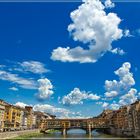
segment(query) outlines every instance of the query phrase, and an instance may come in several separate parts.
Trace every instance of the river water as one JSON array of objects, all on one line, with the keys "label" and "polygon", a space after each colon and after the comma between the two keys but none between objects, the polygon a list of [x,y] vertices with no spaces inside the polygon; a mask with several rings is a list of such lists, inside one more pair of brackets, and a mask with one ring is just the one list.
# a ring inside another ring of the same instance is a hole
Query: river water
[{"label": "river water", "polygon": [[[51,134],[45,134],[41,137],[37,138],[37,139],[47,139],[51,140],[56,139],[82,139],[80,140],[85,139],[95,139],[93,140],[100,139],[111,139],[115,138],[116,140],[116,138],[120,140],[123,139],[127,140],[125,138],[121,138],[110,135],[104,134],[105,133],[101,133],[94,131],[93,131],[91,136],[88,135],[84,132],[86,131],[80,130],[70,130],[68,131],[66,136],[61,135],[61,133],[57,132],[55,132]],[[32,139],[36,139],[36,138],[32,138]]]}]

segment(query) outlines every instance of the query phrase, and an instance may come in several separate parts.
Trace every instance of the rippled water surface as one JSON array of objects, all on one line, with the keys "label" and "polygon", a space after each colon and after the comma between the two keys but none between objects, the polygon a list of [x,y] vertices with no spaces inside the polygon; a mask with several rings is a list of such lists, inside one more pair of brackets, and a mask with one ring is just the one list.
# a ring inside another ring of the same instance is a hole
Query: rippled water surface
[{"label": "rippled water surface", "polygon": [[[85,139],[114,139],[112,138],[120,139],[120,140],[125,138],[120,138],[110,135],[105,134],[103,133],[99,133],[95,131],[93,131],[91,136],[88,135],[84,132],[86,131],[80,130],[71,130],[69,131],[68,132],[66,136],[61,135],[61,134],[60,132],[56,132],[51,134],[45,134],[41,137],[38,139],[50,139],[48,140],[57,139],[82,139],[80,140]],[[35,139],[34,137],[33,139]]]}]

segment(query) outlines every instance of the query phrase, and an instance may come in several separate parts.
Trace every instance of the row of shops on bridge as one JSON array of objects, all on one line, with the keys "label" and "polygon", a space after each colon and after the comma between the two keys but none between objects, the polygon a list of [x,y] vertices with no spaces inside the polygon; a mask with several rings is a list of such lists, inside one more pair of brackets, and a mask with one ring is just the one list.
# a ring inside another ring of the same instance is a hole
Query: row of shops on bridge
[{"label": "row of shops on bridge", "polygon": [[124,106],[123,106],[117,110],[105,110],[98,116],[93,118],[95,123],[103,125],[101,124],[103,124],[110,128],[110,133],[113,134],[120,136],[140,136],[140,101],[136,101],[136,102],[130,105]]},{"label": "row of shops on bridge", "polygon": [[22,130],[38,128],[40,127],[40,124],[43,119],[54,119],[55,117],[54,115],[50,115],[50,114],[38,111],[33,111],[33,108],[30,106],[25,106],[25,108],[21,108],[21,107],[10,104],[2,100],[0,100],[0,131],[9,131]]}]

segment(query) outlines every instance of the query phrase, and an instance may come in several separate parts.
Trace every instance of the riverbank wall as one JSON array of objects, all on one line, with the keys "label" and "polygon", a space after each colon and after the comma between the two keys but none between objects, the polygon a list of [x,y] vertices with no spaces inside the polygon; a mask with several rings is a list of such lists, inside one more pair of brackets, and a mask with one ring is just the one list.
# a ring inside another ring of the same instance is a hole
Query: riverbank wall
[{"label": "riverbank wall", "polygon": [[0,135],[0,139],[10,139],[20,136],[33,133],[38,133],[41,131],[38,129],[34,129],[32,130],[26,130],[20,131],[6,132],[1,132]]}]

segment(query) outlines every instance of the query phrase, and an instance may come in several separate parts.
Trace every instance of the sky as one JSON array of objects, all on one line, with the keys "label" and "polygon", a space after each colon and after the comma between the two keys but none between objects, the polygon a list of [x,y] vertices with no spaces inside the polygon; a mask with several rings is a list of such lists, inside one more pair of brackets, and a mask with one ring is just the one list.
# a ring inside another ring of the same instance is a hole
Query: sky
[{"label": "sky", "polygon": [[140,2],[116,2],[114,3],[109,0],[103,3],[98,0],[85,0],[84,2],[79,2],[43,3],[0,3],[0,98],[12,104],[20,106],[31,105],[34,109],[51,113],[57,115],[57,117],[91,117],[99,115],[104,109],[117,109],[121,106],[131,104],[140,98],[140,79],[140,69],[139,54],[140,50],[139,46],[140,34],[140,25],[139,21],[140,17]]}]

